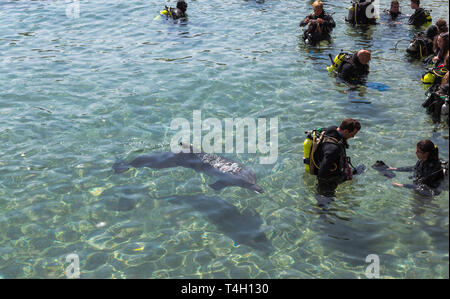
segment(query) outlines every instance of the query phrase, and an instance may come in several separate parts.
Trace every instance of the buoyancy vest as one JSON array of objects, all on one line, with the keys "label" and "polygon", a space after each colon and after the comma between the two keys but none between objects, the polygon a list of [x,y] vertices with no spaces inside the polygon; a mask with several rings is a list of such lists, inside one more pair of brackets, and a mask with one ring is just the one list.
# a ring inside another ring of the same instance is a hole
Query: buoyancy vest
[{"label": "buoyancy vest", "polygon": [[[321,128],[322,129],[318,129],[306,132],[308,134],[305,140],[304,145],[304,156],[303,161],[305,165],[305,170],[311,174],[317,175],[320,168],[320,162],[317,158],[317,151],[319,151],[321,147],[324,143],[332,143],[337,145],[340,149],[340,155],[338,163],[333,164],[334,168],[330,171],[337,171],[344,172],[346,169],[349,170],[348,161],[346,154],[346,144],[344,140],[339,140],[331,136],[325,135],[325,129]],[[347,176],[351,179],[351,170],[347,172]]]}]

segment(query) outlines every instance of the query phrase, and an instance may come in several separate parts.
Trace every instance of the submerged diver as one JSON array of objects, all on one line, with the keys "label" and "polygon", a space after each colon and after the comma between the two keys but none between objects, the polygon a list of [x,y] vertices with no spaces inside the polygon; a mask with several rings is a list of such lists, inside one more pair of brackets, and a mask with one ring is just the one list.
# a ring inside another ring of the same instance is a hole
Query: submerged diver
[{"label": "submerged diver", "polygon": [[331,15],[325,12],[323,8],[323,4],[320,0],[316,0],[312,5],[314,9],[314,12],[306,17],[298,26],[303,27],[309,25],[307,29],[303,34],[303,40],[307,43],[314,45],[323,40],[330,40],[330,34],[333,29],[336,25]]},{"label": "submerged diver", "polygon": [[413,180],[413,184],[408,184],[392,183],[393,186],[399,187],[403,187],[415,190],[417,192],[423,195],[438,195],[439,193],[438,188],[445,176],[445,171],[439,158],[439,151],[437,146],[435,146],[433,142],[429,140],[422,140],[416,144],[416,154],[418,159],[419,159],[415,166],[395,168],[388,168],[388,170],[406,172],[414,172]]},{"label": "submerged diver", "polygon": [[[317,188],[318,194],[327,197],[334,197],[335,191],[339,184],[352,179],[353,175],[358,173],[358,169],[350,169],[351,162],[346,154],[346,150],[349,146],[347,140],[354,137],[358,133],[361,128],[360,123],[356,120],[349,118],[343,120],[339,127],[333,126],[327,128],[313,131],[315,135],[311,143],[310,150],[305,150],[305,157],[304,162],[309,167],[304,167],[312,174],[317,175],[318,180],[318,184]],[[305,149],[308,140],[304,143]]]},{"label": "submerged diver", "polygon": [[186,18],[187,18],[186,9],[187,11],[187,3],[183,0],[179,0],[177,3],[176,8],[168,7],[166,5],[165,10],[161,11],[162,16],[163,15],[167,15],[166,16],[168,19],[169,17],[175,20],[177,19]]},{"label": "submerged diver", "polygon": [[410,7],[416,11],[410,17],[408,21],[408,24],[413,26],[420,27],[427,23],[431,22],[432,20],[431,16],[429,11],[424,9],[420,7],[420,0],[411,0]]},{"label": "submerged diver", "polygon": [[361,50],[356,53],[352,55],[350,54],[343,56],[342,61],[337,68],[338,77],[348,83],[354,84],[355,83],[361,83],[366,76],[368,75],[369,71],[369,62],[371,59],[371,52],[367,50]]}]

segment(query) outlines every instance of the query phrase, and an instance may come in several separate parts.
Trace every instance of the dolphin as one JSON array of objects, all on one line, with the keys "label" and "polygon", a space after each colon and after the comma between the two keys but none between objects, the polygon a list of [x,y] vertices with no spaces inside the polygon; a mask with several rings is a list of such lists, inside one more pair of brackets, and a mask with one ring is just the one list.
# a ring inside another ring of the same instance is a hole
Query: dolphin
[{"label": "dolphin", "polygon": [[227,236],[231,238],[236,243],[245,245],[265,253],[269,253],[274,249],[261,228],[263,221],[259,215],[255,212],[251,212],[246,209],[242,213],[233,205],[224,200],[217,197],[208,197],[200,195],[201,196],[175,196],[167,199],[169,203],[181,205],[188,205],[201,213],[221,231]]},{"label": "dolphin", "polygon": [[116,161],[113,166],[115,173],[121,173],[127,171],[132,167],[136,168],[145,167],[156,169],[170,168],[179,166],[193,169],[198,172],[203,172],[207,174],[219,178],[216,182],[208,186],[218,191],[229,186],[237,186],[249,189],[259,193],[264,193],[263,189],[256,184],[256,177],[253,171],[238,162],[215,155],[202,152],[198,153],[193,152],[192,145],[187,152],[181,151],[180,153],[166,152],[159,153],[152,155],[143,155],[138,157],[129,163],[122,160]]}]

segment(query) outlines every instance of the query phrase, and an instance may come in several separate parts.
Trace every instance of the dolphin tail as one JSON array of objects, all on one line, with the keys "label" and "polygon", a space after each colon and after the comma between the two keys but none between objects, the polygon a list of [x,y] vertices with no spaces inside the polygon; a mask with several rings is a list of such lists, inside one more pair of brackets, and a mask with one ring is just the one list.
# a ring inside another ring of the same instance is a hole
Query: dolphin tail
[{"label": "dolphin tail", "polygon": [[112,168],[116,174],[122,173],[128,171],[130,169],[130,165],[126,162],[122,160],[118,159],[114,164]]}]

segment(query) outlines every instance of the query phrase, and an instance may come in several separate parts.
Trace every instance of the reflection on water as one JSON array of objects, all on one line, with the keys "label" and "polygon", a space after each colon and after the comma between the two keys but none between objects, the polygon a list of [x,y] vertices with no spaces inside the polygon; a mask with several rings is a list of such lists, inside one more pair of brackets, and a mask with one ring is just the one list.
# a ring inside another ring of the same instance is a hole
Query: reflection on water
[{"label": "reflection on water", "polygon": [[[381,277],[404,278],[448,277],[448,188],[433,199],[418,198],[409,190],[391,187],[391,181],[370,168],[362,175],[341,185],[327,211],[318,208],[315,196],[316,179],[305,173],[302,163],[304,131],[338,124],[345,116],[361,120],[362,130],[351,142],[348,152],[355,164],[371,165],[381,159],[388,165],[409,165],[415,163],[414,146],[418,140],[429,138],[440,147],[440,156],[448,160],[448,127],[436,131],[421,105],[425,97],[419,79],[423,71],[422,63],[408,61],[403,40],[410,40],[416,31],[405,24],[354,27],[344,22],[348,3],[333,1],[325,3],[338,25],[332,32],[332,43],[313,48],[304,45],[298,25],[301,19],[312,11],[311,1],[233,1],[224,5],[219,0],[189,2],[189,21],[183,24],[153,19],[162,7],[159,1],[112,4],[107,1],[82,2],[79,19],[67,19],[64,5],[38,1],[1,2],[0,87],[0,278],[65,278],[66,256],[75,252],[80,258],[80,278],[365,278],[365,256],[376,253],[381,259]],[[275,165],[260,165],[254,154],[233,154],[228,157],[252,168],[265,194],[259,194],[233,186],[217,192],[207,186],[208,178],[189,169],[136,169],[116,176],[111,169],[116,157],[166,151],[174,132],[170,130],[170,122],[177,117],[191,119],[193,110],[199,110],[206,116],[220,119],[243,117],[279,117],[279,155]],[[368,82],[387,84],[391,89],[382,91],[366,86],[350,89],[326,71],[332,57],[342,50],[352,51],[367,47],[373,54]],[[424,1],[423,6],[431,8],[433,19],[448,16],[448,6],[441,1]],[[397,180],[407,182],[408,176],[399,172]],[[412,12],[405,6],[404,13]]]}]

